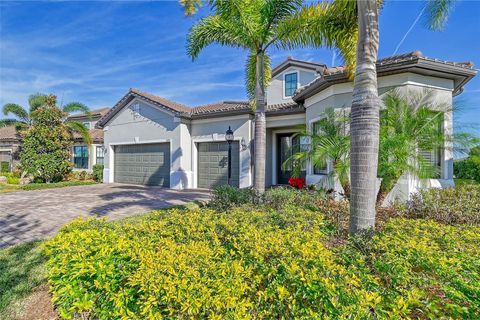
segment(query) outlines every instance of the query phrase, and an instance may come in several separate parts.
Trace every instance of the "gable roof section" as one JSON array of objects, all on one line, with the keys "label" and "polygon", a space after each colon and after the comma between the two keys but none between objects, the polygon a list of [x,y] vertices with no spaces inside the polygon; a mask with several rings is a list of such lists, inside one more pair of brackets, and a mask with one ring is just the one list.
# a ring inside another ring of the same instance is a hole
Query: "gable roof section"
[{"label": "gable roof section", "polygon": [[97,127],[102,128],[110,120],[122,109],[135,98],[139,98],[139,99],[150,103],[172,113],[176,116],[188,116],[191,108],[181,104],[144,92],[134,88],[131,88],[128,93],[113,106],[97,123]]},{"label": "gable roof section", "polygon": [[290,56],[283,62],[276,66],[276,67],[272,69],[272,78],[274,77],[283,71],[292,66],[307,69],[309,69],[318,73],[323,73],[323,71],[326,67],[326,65],[321,63],[317,63],[306,61],[295,59],[294,58]]},{"label": "gable roof section", "polygon": [[109,112],[111,108],[105,107],[106,108],[94,109],[96,110],[91,110],[89,115],[84,113],[79,114],[75,114],[71,116],[68,117],[69,119],[74,120],[81,119],[85,119],[100,118],[102,117]]},{"label": "gable roof section", "polygon": [[[141,91],[137,89],[130,89],[128,93],[108,112],[97,122],[97,127],[102,128],[107,124],[109,120],[125,106],[137,97],[161,107],[171,112],[176,116],[189,119],[199,119],[209,117],[215,117],[236,115],[243,114],[249,114],[253,113],[252,109],[248,101],[223,101],[194,107],[190,107],[147,93]],[[267,115],[304,112],[304,107],[294,102],[284,103],[266,106],[266,111]]]},{"label": "gable roof section", "polygon": [[[424,75],[449,79],[454,80],[454,89],[453,94],[457,95],[461,93],[464,85],[474,77],[477,73],[472,62],[451,62],[428,58],[422,55],[423,54],[419,51],[403,54],[385,58],[378,60],[376,66],[378,76],[383,76],[407,72],[411,72]],[[334,84],[343,83],[350,81],[345,66],[326,68],[323,75],[318,77],[307,85],[298,89],[292,100],[301,103],[306,99]]]},{"label": "gable roof section", "polygon": [[8,126],[4,127],[0,127],[0,140],[3,141],[19,141],[22,139],[21,138],[15,126]]}]

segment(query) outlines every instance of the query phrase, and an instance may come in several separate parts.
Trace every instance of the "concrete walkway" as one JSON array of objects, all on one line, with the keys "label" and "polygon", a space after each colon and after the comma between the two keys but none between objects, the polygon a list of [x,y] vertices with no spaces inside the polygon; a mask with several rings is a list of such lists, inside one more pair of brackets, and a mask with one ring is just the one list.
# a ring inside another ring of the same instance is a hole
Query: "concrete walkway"
[{"label": "concrete walkway", "polygon": [[107,217],[109,219],[118,219],[150,211],[156,209],[165,208],[196,200],[204,201],[209,199],[209,192],[205,190],[175,190],[153,187],[118,184],[100,184],[94,185],[77,186],[54,189],[5,193],[0,195],[0,248],[19,243],[46,238],[54,236],[60,227],[71,220],[79,216]]}]

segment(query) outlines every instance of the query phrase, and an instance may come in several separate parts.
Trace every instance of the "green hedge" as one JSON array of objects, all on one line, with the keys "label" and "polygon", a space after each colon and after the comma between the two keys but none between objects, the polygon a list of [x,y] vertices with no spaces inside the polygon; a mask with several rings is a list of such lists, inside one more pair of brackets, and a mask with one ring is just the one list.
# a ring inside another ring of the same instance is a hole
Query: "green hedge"
[{"label": "green hedge", "polygon": [[480,225],[480,185],[467,184],[444,189],[434,188],[422,191],[418,194],[414,195],[412,199],[406,208],[401,212],[407,217],[411,218],[432,219],[442,223],[455,224],[465,224]]},{"label": "green hedge", "polygon": [[369,242],[360,247],[355,241],[348,245],[332,244],[326,235],[326,225],[322,213],[295,208],[283,212],[233,209],[227,213],[198,208],[190,210],[174,209],[156,212],[134,220],[111,222],[100,220],[75,221],[63,228],[56,237],[44,244],[48,256],[49,280],[55,304],[62,318],[135,319],[299,319],[436,318],[473,318],[479,313],[480,279],[480,229],[476,227],[462,227],[443,225],[433,221],[393,219]]},{"label": "green hedge", "polygon": [[10,163],[6,161],[1,161],[0,164],[0,172],[10,172]]},{"label": "green hedge", "polygon": [[475,181],[480,182],[480,156],[473,155],[465,159],[454,162],[454,172],[455,178],[475,180]]}]

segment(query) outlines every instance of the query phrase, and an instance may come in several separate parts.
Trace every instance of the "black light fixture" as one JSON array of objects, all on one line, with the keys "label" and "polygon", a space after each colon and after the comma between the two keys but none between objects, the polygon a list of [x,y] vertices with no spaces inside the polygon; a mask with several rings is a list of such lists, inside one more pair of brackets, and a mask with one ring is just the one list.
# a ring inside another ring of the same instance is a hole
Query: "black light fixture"
[{"label": "black light fixture", "polygon": [[231,144],[234,140],[234,134],[230,126],[229,127],[225,134],[225,140],[227,141],[228,145],[228,171],[227,184],[230,185],[231,181]]}]

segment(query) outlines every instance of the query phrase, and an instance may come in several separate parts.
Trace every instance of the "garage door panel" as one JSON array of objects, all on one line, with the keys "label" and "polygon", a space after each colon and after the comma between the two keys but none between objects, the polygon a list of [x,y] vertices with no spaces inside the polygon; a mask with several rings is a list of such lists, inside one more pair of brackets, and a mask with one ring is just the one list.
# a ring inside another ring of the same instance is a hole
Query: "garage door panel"
[{"label": "garage door panel", "polygon": [[160,144],[134,145],[115,146],[114,169],[115,182],[148,185],[154,185],[170,187],[170,147],[168,143]]},{"label": "garage door panel", "polygon": [[[228,182],[228,143],[224,142],[207,142],[197,144],[198,150],[198,187],[203,188],[211,188],[218,185],[226,185]],[[231,185],[235,186],[239,186],[239,145],[237,141],[232,144],[232,170]]]}]

